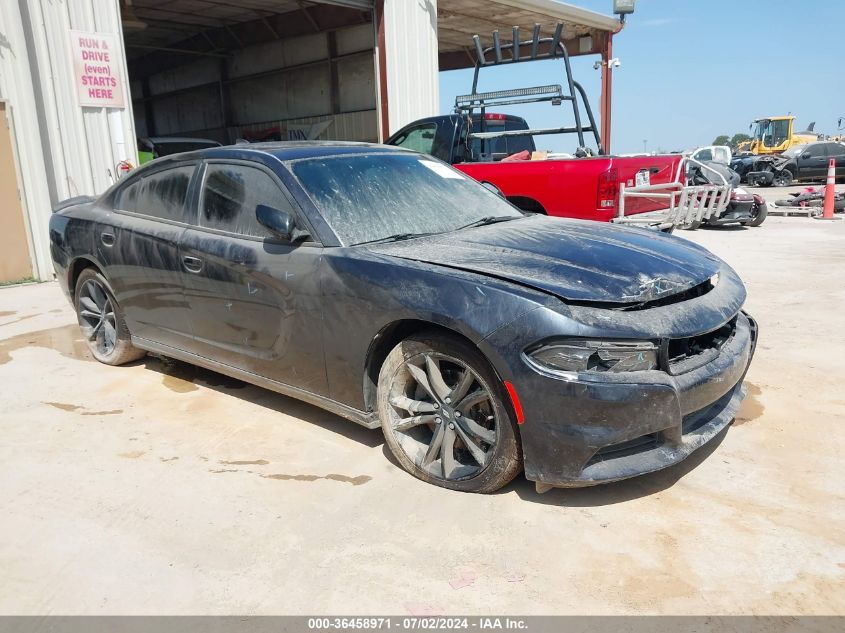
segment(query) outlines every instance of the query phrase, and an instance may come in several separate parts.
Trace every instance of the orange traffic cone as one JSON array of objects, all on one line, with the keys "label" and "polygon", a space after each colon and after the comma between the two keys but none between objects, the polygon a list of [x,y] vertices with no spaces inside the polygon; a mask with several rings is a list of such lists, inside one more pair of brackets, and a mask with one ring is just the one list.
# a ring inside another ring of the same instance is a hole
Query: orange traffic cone
[{"label": "orange traffic cone", "polygon": [[823,214],[822,216],[816,216],[816,219],[830,220],[841,219],[834,216],[835,182],[835,171],[836,173],[835,159],[830,159],[825,190]]}]

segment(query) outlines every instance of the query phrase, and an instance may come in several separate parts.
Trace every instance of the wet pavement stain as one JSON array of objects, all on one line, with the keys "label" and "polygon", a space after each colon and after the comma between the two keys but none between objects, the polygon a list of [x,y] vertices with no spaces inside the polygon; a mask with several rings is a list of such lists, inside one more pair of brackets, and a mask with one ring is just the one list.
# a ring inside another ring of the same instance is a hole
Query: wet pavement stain
[{"label": "wet pavement stain", "polygon": [[271,462],[263,459],[257,459],[259,460],[245,461],[219,461],[218,463],[222,465],[267,465]]},{"label": "wet pavement stain", "polygon": [[17,314],[17,312],[15,311],[0,311],[0,318],[6,317],[9,316],[13,316]]},{"label": "wet pavement stain", "polygon": [[372,480],[372,477],[364,475],[353,477],[336,474],[328,474],[324,476],[308,475],[270,474],[272,475],[259,475],[263,478],[278,480],[285,480],[306,481],[310,482],[323,479],[352,484],[354,486],[362,485]]},{"label": "wet pavement stain", "polygon": [[78,325],[72,324],[65,326],[21,334],[5,339],[0,340],[0,365],[11,362],[11,353],[27,347],[39,347],[56,350],[63,356],[76,360],[94,361]]},{"label": "wet pavement stain", "polygon": [[41,315],[35,314],[32,315],[27,315],[17,318],[17,319],[0,324],[0,327],[6,326],[21,322]]},{"label": "wet pavement stain", "polygon": [[197,390],[199,384],[209,387],[221,387],[225,389],[240,389],[246,387],[247,383],[187,363],[164,357],[149,357],[146,364],[147,368],[164,374],[162,384],[169,389],[177,393],[186,393]]},{"label": "wet pavement stain", "polygon": [[129,452],[123,453],[118,454],[119,457],[130,459],[136,459],[144,455],[147,451],[133,451]]},{"label": "wet pavement stain", "polygon": [[[85,408],[84,406],[58,402],[46,401],[42,403],[64,411],[73,412],[79,411]],[[113,415],[123,413],[123,409],[113,409],[115,410],[92,411],[81,411],[79,415],[90,416]]]},{"label": "wet pavement stain", "polygon": [[751,383],[746,382],[747,394],[741,405],[739,410],[736,414],[734,421],[734,426],[739,426],[759,418],[763,413],[765,408],[759,401],[758,397],[763,392],[759,387]]},{"label": "wet pavement stain", "polygon": [[52,402],[46,401],[42,403],[64,411],[72,412],[78,410],[82,408],[81,406],[58,402]]},{"label": "wet pavement stain", "polygon": [[197,390],[200,388],[191,382],[174,376],[165,375],[162,380],[162,384],[167,388],[176,393],[186,393]]},{"label": "wet pavement stain", "polygon": [[175,457],[165,458],[162,457],[158,459],[162,462],[169,462],[174,461],[179,459],[179,457],[177,456],[173,456]]},{"label": "wet pavement stain", "polygon": [[233,472],[241,472],[237,469],[220,469],[216,470],[209,470],[210,473],[216,473],[214,474]]}]

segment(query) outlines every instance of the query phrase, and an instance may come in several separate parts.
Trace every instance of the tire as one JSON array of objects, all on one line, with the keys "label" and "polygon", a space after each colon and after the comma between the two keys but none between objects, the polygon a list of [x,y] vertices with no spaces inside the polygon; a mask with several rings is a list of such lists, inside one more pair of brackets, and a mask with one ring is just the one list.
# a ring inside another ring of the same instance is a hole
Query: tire
[{"label": "tire", "polygon": [[793,175],[789,170],[785,169],[775,173],[772,184],[777,187],[783,187],[790,186],[793,182]]},{"label": "tire", "polygon": [[[388,354],[379,372],[377,401],[379,414],[387,446],[404,469],[422,481],[453,490],[477,493],[492,493],[509,483],[522,469],[519,437],[500,381],[479,351],[458,338],[435,332],[424,332],[404,340]],[[457,403],[451,400],[457,391]]]},{"label": "tire", "polygon": [[97,360],[105,364],[118,366],[141,358],[147,353],[132,346],[129,331],[125,323],[122,312],[106,279],[95,268],[85,268],[77,280],[74,295],[74,305],[76,309],[78,321],[90,351]]},{"label": "tire", "polygon": [[767,204],[758,205],[757,213],[754,217],[753,220],[747,223],[747,226],[754,227],[759,227],[765,220],[767,216],[768,211]]}]

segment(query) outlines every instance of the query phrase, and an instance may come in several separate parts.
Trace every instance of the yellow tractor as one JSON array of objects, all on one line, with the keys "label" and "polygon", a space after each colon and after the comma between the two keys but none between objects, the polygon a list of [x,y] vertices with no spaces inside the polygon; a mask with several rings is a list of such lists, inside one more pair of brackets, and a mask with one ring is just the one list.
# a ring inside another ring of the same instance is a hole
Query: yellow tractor
[{"label": "yellow tractor", "polygon": [[807,130],[798,133],[794,132],[794,116],[788,115],[763,118],[755,120],[753,124],[754,133],[748,147],[745,151],[755,155],[778,154],[795,145],[801,145],[817,141],[820,136],[813,131],[815,123],[811,123]]}]

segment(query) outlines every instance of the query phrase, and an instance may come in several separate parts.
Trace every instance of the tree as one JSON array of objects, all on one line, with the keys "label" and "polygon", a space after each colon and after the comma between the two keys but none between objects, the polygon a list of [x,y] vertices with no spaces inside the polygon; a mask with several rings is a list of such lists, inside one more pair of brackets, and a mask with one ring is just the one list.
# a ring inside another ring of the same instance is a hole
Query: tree
[{"label": "tree", "polygon": [[729,143],[731,147],[735,147],[739,145],[739,144],[743,142],[752,140],[752,137],[746,134],[742,133],[736,133],[731,139]]},{"label": "tree", "polygon": [[730,145],[731,141],[730,137],[726,135],[721,135],[716,137],[712,144],[717,146],[724,145]]}]

